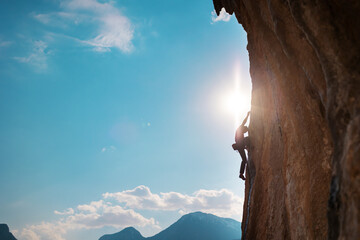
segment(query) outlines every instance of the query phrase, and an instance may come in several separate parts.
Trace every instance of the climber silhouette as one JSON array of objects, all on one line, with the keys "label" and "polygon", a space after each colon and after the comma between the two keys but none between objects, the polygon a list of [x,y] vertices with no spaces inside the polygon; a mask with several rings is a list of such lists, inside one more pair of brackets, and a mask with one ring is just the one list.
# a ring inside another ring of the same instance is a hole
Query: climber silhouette
[{"label": "climber silhouette", "polygon": [[247,165],[247,160],[245,152],[245,148],[246,149],[248,150],[249,144],[249,137],[244,137],[244,135],[247,131],[248,133],[248,127],[245,126],[246,123],[250,114],[250,110],[242,123],[238,128],[236,131],[235,136],[235,143],[231,145],[233,149],[238,151],[242,159],[240,170],[239,178],[245,180],[244,174],[245,168],[246,163]]}]

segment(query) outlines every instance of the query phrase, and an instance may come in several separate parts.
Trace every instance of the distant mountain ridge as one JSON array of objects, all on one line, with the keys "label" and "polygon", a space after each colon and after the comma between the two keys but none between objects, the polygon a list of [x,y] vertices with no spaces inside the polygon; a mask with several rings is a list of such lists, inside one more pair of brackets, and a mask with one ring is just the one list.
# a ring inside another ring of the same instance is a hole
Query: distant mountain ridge
[{"label": "distant mountain ridge", "polygon": [[100,240],[203,240],[237,240],[241,238],[241,223],[233,219],[227,218],[223,218],[210,214],[199,212],[195,212],[183,216],[176,222],[161,232],[151,237],[146,238],[141,235],[141,233],[132,227],[128,227],[117,233],[104,235],[98,239]]},{"label": "distant mountain ridge", "polygon": [[13,235],[9,230],[9,228],[7,224],[0,224],[0,240],[16,240],[16,239]]},{"label": "distant mountain ridge", "polygon": [[139,231],[132,227],[128,227],[119,232],[114,234],[110,234],[104,235],[103,236],[98,239],[100,240],[126,240],[141,240],[146,239],[141,235]]}]

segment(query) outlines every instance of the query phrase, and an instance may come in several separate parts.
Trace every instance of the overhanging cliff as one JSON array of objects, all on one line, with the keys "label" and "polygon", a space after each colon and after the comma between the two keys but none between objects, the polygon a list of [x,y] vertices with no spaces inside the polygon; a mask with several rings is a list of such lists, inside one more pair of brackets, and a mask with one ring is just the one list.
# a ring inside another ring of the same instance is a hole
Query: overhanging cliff
[{"label": "overhanging cliff", "polygon": [[[253,86],[250,130],[251,144],[249,171],[247,175],[243,222],[243,238],[250,239],[360,239],[360,16],[360,0],[339,1],[311,0],[214,0],[215,9],[218,15],[223,6],[229,14],[235,13],[236,17],[247,33],[251,77]],[[251,196],[249,196],[250,182],[252,183]]]}]

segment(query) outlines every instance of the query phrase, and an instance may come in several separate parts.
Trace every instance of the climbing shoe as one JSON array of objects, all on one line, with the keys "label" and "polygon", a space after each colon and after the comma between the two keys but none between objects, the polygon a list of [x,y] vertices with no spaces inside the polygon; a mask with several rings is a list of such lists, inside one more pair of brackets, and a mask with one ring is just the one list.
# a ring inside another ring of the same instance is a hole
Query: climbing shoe
[{"label": "climbing shoe", "polygon": [[246,179],[243,174],[240,174],[239,177],[240,178],[245,181]]}]

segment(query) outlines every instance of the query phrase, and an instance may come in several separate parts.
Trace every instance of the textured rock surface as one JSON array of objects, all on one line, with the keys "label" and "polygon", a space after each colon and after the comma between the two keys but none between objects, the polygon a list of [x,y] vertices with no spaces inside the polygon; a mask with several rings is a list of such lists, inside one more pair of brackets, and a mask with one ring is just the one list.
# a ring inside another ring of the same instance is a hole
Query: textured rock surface
[{"label": "textured rock surface", "polygon": [[[360,1],[306,0],[213,0],[217,14],[224,7],[228,13],[234,13],[248,35],[248,47],[250,62],[250,71],[253,85],[250,133],[252,143],[250,171],[246,183],[246,201],[244,205],[243,223],[248,223],[242,236],[248,239],[360,239],[360,71]],[[248,211],[247,207],[249,198],[250,182],[252,183],[251,198]]]}]

